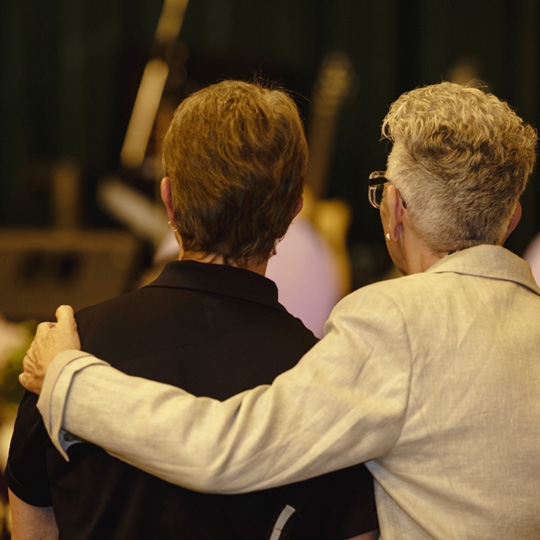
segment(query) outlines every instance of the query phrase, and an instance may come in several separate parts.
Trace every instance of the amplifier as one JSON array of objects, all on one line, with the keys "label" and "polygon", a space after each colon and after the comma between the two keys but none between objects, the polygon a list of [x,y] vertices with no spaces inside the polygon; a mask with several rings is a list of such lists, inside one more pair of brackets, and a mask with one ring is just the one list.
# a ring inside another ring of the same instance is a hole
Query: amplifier
[{"label": "amplifier", "polygon": [[19,229],[5,228],[0,230],[0,312],[6,319],[14,321],[27,319],[54,320],[55,309],[61,304],[70,304],[76,310],[118,295],[130,289],[133,285],[141,249],[141,243],[126,232],[115,230],[53,229]]}]

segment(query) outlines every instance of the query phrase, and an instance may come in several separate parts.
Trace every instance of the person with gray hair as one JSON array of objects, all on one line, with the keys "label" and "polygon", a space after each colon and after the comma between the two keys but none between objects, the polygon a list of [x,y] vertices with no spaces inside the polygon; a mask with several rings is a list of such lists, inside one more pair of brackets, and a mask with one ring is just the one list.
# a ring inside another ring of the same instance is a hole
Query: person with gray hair
[{"label": "person with gray hair", "polygon": [[535,163],[536,134],[533,128],[525,123],[503,102],[491,94],[486,94],[478,89],[459,86],[449,83],[442,83],[405,94],[393,104],[383,123],[383,135],[394,143],[391,162],[393,183],[406,200],[411,202],[409,213],[417,231],[428,249],[437,254],[443,254],[482,244],[502,244],[508,225]]},{"label": "person with gray hair", "polygon": [[534,167],[537,135],[506,103],[481,90],[445,82],[409,91],[393,103],[383,123],[383,135],[393,143],[385,171],[371,174],[368,191],[371,204],[379,210],[389,253],[405,277],[369,285],[350,294],[337,305],[326,324],[324,338],[294,367],[267,386],[261,386],[221,402],[193,396],[181,390],[124,375],[99,359],[81,351],[69,306],[58,309],[56,324],[42,324],[26,357],[21,382],[28,389],[41,394],[38,405],[53,443],[63,453],[76,436],[95,443],[124,460],[166,480],[203,491],[233,493],[287,484],[364,461],[374,477],[381,536],[384,540],[519,538],[540,538],[540,292],[526,262],[501,246],[522,215],[519,200]]}]

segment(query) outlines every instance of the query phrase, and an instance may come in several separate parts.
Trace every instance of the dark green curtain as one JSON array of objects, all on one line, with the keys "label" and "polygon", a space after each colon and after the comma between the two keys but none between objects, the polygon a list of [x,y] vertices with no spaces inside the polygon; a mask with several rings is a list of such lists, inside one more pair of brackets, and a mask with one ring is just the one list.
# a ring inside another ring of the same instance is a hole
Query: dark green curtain
[{"label": "dark green curtain", "polygon": [[[118,134],[126,127],[118,125],[125,122],[125,108],[130,97],[127,83],[130,77],[137,81],[159,15],[160,3],[141,0],[127,2],[96,0],[52,0],[45,2],[37,0],[3,0],[0,9],[0,28],[2,71],[2,84],[0,88],[0,101],[2,105],[0,181],[1,224],[26,224],[47,223],[46,209],[35,200],[48,186],[40,186],[35,177],[48,163],[66,159],[76,162],[84,172],[101,171],[108,167],[118,151]],[[35,192],[36,198],[28,197],[28,191]],[[125,88],[126,96],[119,95]]]},{"label": "dark green curtain", "polygon": [[[251,0],[191,0],[180,39],[189,48],[188,77],[203,84],[224,77],[248,77],[258,74],[279,81],[296,92],[305,118],[309,112],[309,99],[317,68],[325,52],[338,49],[348,53],[358,77],[354,94],[346,103],[341,114],[329,194],[347,198],[356,213],[350,235],[351,244],[377,244],[380,236],[378,217],[366,203],[366,178],[371,170],[384,168],[387,148],[379,142],[379,125],[390,103],[403,91],[449,78],[458,64],[469,62],[494,93],[509,101],[528,122],[539,125],[538,93],[539,9],[537,0],[308,0],[257,2]],[[144,63],[150,50],[162,0],[25,0],[2,0],[0,8],[0,33],[2,69],[1,102],[0,221],[2,225],[48,224],[46,198],[37,196],[47,190],[27,171],[40,164],[62,159],[73,159],[84,172],[88,207],[93,205],[93,187],[98,177],[116,168],[120,146]],[[540,192],[534,179],[523,198],[524,220],[511,239],[510,247],[520,253],[540,227]],[[87,211],[86,224],[92,226],[99,222],[98,212]]]}]

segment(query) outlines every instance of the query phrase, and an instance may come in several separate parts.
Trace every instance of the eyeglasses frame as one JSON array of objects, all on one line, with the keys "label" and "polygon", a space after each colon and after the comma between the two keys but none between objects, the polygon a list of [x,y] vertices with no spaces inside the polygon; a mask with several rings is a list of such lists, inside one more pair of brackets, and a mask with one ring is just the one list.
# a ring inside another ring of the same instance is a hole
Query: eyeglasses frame
[{"label": "eyeglasses frame", "polygon": [[[376,195],[377,189],[381,186],[383,186],[387,183],[392,183],[389,179],[385,177],[386,171],[374,171],[369,175],[368,194],[368,198],[371,205],[375,208],[380,210],[380,203],[377,203],[376,199]],[[406,204],[402,197],[401,198],[404,208],[408,208]]]}]

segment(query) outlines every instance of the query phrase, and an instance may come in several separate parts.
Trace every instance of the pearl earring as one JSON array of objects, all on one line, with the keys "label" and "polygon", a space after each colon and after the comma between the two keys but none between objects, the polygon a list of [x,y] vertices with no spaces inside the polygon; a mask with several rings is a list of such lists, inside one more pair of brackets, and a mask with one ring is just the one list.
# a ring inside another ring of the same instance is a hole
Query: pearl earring
[{"label": "pearl earring", "polygon": [[386,237],[387,241],[391,242],[389,241],[391,241],[390,234],[388,233],[386,233]]},{"label": "pearl earring", "polygon": [[175,228],[174,227],[171,223],[171,221],[168,221],[168,226],[171,231],[176,232],[177,232],[177,229]]}]

